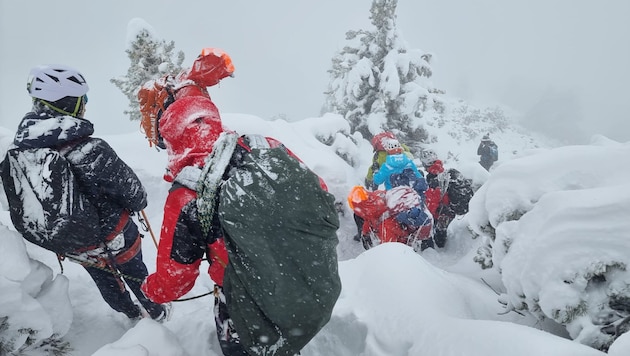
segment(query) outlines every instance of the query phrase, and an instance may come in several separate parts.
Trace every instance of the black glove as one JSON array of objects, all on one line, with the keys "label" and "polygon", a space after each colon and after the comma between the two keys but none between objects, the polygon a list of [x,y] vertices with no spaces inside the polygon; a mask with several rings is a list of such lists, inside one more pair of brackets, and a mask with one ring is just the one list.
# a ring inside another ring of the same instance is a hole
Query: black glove
[{"label": "black glove", "polygon": [[365,186],[367,190],[373,191],[378,189],[378,186],[375,184],[374,184],[373,180],[370,180],[366,178],[365,181]]}]

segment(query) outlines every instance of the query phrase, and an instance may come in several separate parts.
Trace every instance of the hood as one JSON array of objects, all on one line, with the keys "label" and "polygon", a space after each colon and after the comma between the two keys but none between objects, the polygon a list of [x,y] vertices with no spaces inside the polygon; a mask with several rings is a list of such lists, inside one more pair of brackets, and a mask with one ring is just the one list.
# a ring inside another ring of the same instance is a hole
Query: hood
[{"label": "hood", "polygon": [[68,116],[50,116],[46,114],[37,114],[31,111],[23,118],[18,127],[14,140],[15,147],[23,148],[57,147],[92,135],[94,131],[93,125],[90,121],[80,118]]},{"label": "hood", "polygon": [[159,123],[159,130],[167,149],[168,157],[168,163],[167,172],[164,177],[167,181],[172,182],[182,169],[187,166],[202,167],[205,158],[212,150],[212,146],[220,134],[224,131],[218,110],[209,98],[202,96],[188,96],[177,100],[169,106],[162,116]]},{"label": "hood", "polygon": [[440,173],[444,172],[444,168],[441,160],[435,160],[428,169],[427,168],[428,173],[436,175]]}]

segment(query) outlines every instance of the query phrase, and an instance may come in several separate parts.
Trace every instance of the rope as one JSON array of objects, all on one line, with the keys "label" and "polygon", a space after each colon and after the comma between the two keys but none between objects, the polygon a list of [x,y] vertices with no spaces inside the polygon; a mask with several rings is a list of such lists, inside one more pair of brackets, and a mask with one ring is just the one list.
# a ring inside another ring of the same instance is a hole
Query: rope
[{"label": "rope", "polygon": [[[57,255],[59,264],[61,269],[61,274],[63,274],[63,268],[62,261],[66,258],[74,262],[110,273],[117,277],[119,283],[123,283],[122,279],[135,281],[140,283],[144,283],[144,279],[133,277],[122,273],[114,268],[115,263],[104,258],[100,258],[101,264],[84,259],[77,258],[71,255]],[[144,231],[148,231],[149,232],[157,249],[158,247],[158,242],[152,230],[146,214],[144,210],[141,210],[141,216],[137,217]],[[188,301],[204,297],[215,293],[212,291],[199,295],[186,298],[180,298],[176,300],[172,302],[181,302]],[[218,262],[225,267],[226,263],[212,250],[213,257],[215,257]],[[110,251],[110,259],[114,259]]]},{"label": "rope", "polygon": [[122,273],[113,268],[111,264],[108,260],[101,257],[102,263],[97,263],[84,259],[77,258],[73,256],[69,255],[58,255],[58,259],[60,262],[66,258],[76,263],[86,266],[98,269],[112,274],[118,278],[122,278],[135,281],[141,283],[145,280],[143,279],[133,277]]},{"label": "rope", "polygon": [[[61,262],[66,258],[74,262],[104,271],[112,274],[118,278],[120,284],[124,281],[120,278],[124,278],[126,280],[132,280],[140,283],[144,283],[144,279],[133,277],[122,273],[114,269],[111,265],[106,259],[102,259],[103,263],[101,264],[82,259],[77,258],[69,255],[58,255],[58,260],[63,272],[63,267]],[[176,300],[173,300],[173,302],[181,302],[188,301],[204,297],[215,293],[211,291],[203,294],[191,297],[185,298],[180,298]]]},{"label": "rope", "polygon": [[196,299],[213,294],[215,293],[211,291],[203,294],[191,297],[185,298],[180,298],[176,300],[173,300],[173,302],[182,302]]}]

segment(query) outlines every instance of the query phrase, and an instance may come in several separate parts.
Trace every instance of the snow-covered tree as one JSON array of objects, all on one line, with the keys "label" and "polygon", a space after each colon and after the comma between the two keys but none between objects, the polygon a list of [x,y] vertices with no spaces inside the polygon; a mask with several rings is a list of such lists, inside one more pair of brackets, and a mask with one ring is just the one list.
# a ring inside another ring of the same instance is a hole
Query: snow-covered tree
[{"label": "snow-covered tree", "polygon": [[409,49],[396,27],[396,14],[397,0],[374,0],[371,9],[371,22],[375,29],[371,31],[363,30],[346,32],[347,45],[332,59],[332,66],[329,71],[331,79],[326,95],[325,111],[341,114],[349,121],[352,131],[358,131],[366,138],[370,139],[374,134],[386,130],[395,132],[400,139],[411,145],[423,142],[428,138],[422,124],[427,120],[440,116],[444,109],[443,103],[439,97],[441,91],[433,88],[429,80],[432,75],[430,63],[432,55],[416,49]]},{"label": "snow-covered tree", "polygon": [[128,44],[126,52],[131,62],[126,75],[109,80],[118,87],[129,100],[129,109],[124,112],[132,121],[141,119],[137,94],[140,87],[147,81],[161,77],[168,74],[175,75],[182,71],[181,65],[184,60],[184,54],[181,50],[175,54],[174,51],[175,46],[174,41],[168,41],[158,38],[151,26],[141,19],[136,18],[131,20],[128,26]]}]

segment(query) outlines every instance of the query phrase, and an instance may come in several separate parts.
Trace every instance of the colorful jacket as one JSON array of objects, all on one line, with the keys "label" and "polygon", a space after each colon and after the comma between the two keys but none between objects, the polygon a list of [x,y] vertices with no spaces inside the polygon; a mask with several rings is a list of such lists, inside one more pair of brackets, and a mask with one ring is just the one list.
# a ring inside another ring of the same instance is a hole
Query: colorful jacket
[{"label": "colorful jacket", "polygon": [[[380,168],[385,162],[388,155],[384,149],[376,149],[374,153],[372,160],[372,165],[368,169],[366,176],[365,181],[366,186],[369,187],[373,185],[373,175],[376,167]],[[413,160],[414,158],[408,146],[402,143],[403,152],[409,159]]]},{"label": "colorful jacket", "polygon": [[386,191],[392,188],[392,183],[390,179],[392,175],[401,174],[406,169],[411,169],[416,177],[424,180],[424,178],[413,161],[405,154],[401,152],[401,154],[388,155],[385,162],[375,174],[374,173],[373,180],[374,184],[379,185],[384,183]]}]

